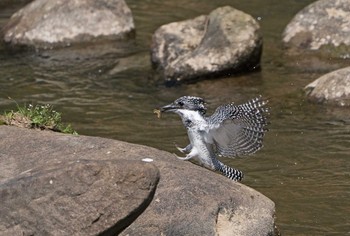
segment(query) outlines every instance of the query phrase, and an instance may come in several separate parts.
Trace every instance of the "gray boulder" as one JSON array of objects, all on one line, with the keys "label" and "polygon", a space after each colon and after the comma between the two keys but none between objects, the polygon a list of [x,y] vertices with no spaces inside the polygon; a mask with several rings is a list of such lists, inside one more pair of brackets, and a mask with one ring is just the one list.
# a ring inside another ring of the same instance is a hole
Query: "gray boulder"
[{"label": "gray boulder", "polygon": [[260,33],[260,27],[256,20],[243,12],[228,6],[215,9],[208,16],[203,15],[190,20],[176,22],[161,26],[154,34],[152,40],[151,57],[153,65],[159,70],[166,81],[170,83],[189,81],[203,77],[214,76],[219,74],[232,73],[255,70],[259,67],[260,58],[262,50],[262,37]]},{"label": "gray boulder", "polygon": [[320,0],[311,4],[303,9],[297,14],[295,16],[287,26],[283,33],[283,41],[288,47],[293,48],[315,50],[319,50],[321,49],[334,56],[350,58],[350,5],[348,0]]},{"label": "gray boulder", "polygon": [[6,235],[94,235],[99,234],[114,235],[118,234],[123,235],[274,235],[274,203],[262,194],[242,184],[231,181],[225,177],[191,163],[177,160],[172,154],[152,148],[103,138],[67,135],[45,131],[31,130],[7,126],[0,126],[0,137],[4,137],[0,143],[0,193],[1,197],[0,212],[0,232]]},{"label": "gray boulder", "polygon": [[28,45],[38,47],[50,47],[58,45],[69,45],[76,42],[83,42],[90,41],[98,37],[111,38],[111,39],[127,37],[134,29],[134,24],[131,12],[124,0],[114,0],[110,1],[106,0],[99,1],[91,0],[78,0],[74,1],[66,0],[57,1],[35,0],[14,14],[4,28],[4,41],[16,45]]},{"label": "gray boulder", "polygon": [[345,67],[347,68],[340,69],[324,75],[319,78],[305,87],[309,100],[320,103],[325,103],[338,105],[343,106],[350,106],[350,67]]}]

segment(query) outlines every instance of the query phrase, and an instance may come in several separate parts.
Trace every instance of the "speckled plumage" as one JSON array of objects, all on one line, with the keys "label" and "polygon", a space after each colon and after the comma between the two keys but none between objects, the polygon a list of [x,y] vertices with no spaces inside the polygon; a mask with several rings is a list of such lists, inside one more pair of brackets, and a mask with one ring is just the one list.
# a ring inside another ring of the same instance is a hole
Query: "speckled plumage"
[{"label": "speckled plumage", "polygon": [[190,143],[187,147],[183,148],[177,147],[180,151],[187,154],[185,158],[177,157],[182,160],[196,159],[199,163],[207,168],[218,171],[230,179],[240,181],[243,177],[243,173],[240,171],[224,164],[217,159],[217,155],[228,157],[233,157],[251,154],[263,147],[263,138],[266,131],[267,119],[265,114],[269,111],[265,107],[267,101],[263,100],[261,96],[240,105],[228,104],[219,106],[212,116],[205,116],[206,110],[205,103],[202,98],[190,96],[185,96],[176,100],[172,103],[161,108],[161,112],[173,112],[179,114],[185,127],[186,127]]}]

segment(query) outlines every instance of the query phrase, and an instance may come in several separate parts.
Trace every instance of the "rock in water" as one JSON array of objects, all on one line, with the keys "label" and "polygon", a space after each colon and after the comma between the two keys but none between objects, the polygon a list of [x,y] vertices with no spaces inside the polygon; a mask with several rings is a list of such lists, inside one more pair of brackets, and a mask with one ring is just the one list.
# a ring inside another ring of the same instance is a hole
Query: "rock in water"
[{"label": "rock in water", "polygon": [[243,12],[228,6],[216,9],[207,16],[203,15],[190,20],[176,22],[161,26],[153,35],[152,44],[152,62],[154,66],[160,70],[165,80],[170,83],[174,83],[194,80],[201,77],[214,76],[220,74],[241,72],[254,70],[259,67],[261,53],[262,51],[262,37],[260,33],[260,27],[256,20]]},{"label": "rock in water", "polygon": [[124,38],[134,30],[134,24],[131,11],[123,0],[103,0],[99,1],[91,0],[77,0],[73,1],[67,0],[55,1],[39,0],[35,0],[14,14],[4,28],[4,41],[16,45],[26,45],[38,47],[50,47],[58,45],[68,45],[72,43],[89,41],[97,37],[116,38]]},{"label": "rock in water", "polygon": [[284,31],[283,36],[283,41],[289,48],[315,50],[319,50],[323,49],[330,55],[340,57],[350,57],[350,4],[349,0],[321,0],[313,3],[306,7],[297,14],[295,16],[287,26]]},{"label": "rock in water", "polygon": [[0,143],[0,231],[2,235],[118,235],[166,235],[274,235],[274,222],[275,204],[265,196],[251,188],[189,162],[179,161],[173,154],[152,148],[103,138],[60,134],[55,132],[39,131],[1,125],[0,130],[0,137],[4,137]]},{"label": "rock in water", "polygon": [[341,106],[350,106],[350,67],[346,67],[332,72],[324,75],[319,78],[305,87],[305,89],[307,92],[309,100],[320,103],[324,103],[333,104]]}]

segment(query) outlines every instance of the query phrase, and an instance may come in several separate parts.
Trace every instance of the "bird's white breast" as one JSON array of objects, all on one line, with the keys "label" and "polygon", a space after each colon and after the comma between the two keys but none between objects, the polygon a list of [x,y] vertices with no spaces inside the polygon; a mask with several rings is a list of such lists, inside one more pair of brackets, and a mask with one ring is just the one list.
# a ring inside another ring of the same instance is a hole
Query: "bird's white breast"
[{"label": "bird's white breast", "polygon": [[209,127],[207,122],[204,118],[200,113],[196,111],[186,110],[178,110],[183,122],[187,129],[188,136],[192,146],[192,151],[196,156],[198,161],[203,165],[209,168],[214,169],[214,164],[213,166],[212,160],[213,152],[211,142],[208,142],[208,135]]}]

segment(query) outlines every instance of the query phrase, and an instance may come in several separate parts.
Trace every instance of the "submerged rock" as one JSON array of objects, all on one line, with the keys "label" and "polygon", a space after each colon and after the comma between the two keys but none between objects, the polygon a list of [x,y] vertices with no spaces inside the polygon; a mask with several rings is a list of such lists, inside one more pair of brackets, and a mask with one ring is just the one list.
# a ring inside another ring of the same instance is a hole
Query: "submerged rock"
[{"label": "submerged rock", "polygon": [[4,28],[4,41],[16,45],[28,45],[38,47],[51,47],[57,45],[69,45],[76,42],[83,42],[90,41],[98,37],[111,38],[124,38],[134,30],[134,24],[131,12],[124,0],[114,0],[110,1],[106,0],[99,1],[89,0],[79,0],[73,1],[67,0],[57,1],[35,0],[14,14]]},{"label": "submerged rock", "polygon": [[1,196],[0,213],[0,231],[5,235],[44,235],[49,233],[57,235],[95,235],[100,234],[119,235],[274,235],[274,203],[262,194],[244,185],[230,180],[225,177],[191,163],[177,160],[172,154],[148,147],[103,138],[68,135],[44,131],[38,131],[0,125],[0,136],[7,138],[0,141],[0,192]]},{"label": "submerged rock", "polygon": [[331,55],[346,58],[350,58],[350,7],[349,0],[319,0],[306,7],[297,14],[286,27],[283,34],[283,42],[291,48],[315,50],[324,50]]},{"label": "submerged rock", "polygon": [[203,15],[190,20],[176,22],[161,26],[154,34],[152,40],[152,62],[157,69],[160,70],[166,80],[171,83],[195,80],[201,77],[213,76],[219,74],[256,70],[259,66],[262,49],[262,37],[260,33],[260,27],[256,20],[243,12],[228,6],[216,9],[207,16]]},{"label": "submerged rock", "polygon": [[325,103],[334,104],[342,106],[350,106],[350,67],[345,67],[347,68],[340,69],[324,75],[319,78],[305,87],[309,100],[320,103]]}]

